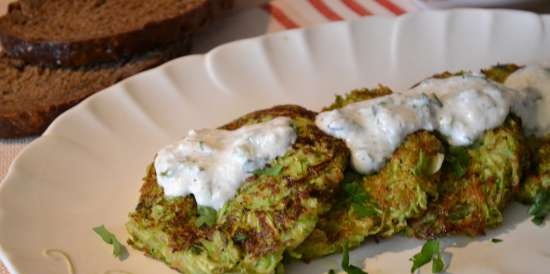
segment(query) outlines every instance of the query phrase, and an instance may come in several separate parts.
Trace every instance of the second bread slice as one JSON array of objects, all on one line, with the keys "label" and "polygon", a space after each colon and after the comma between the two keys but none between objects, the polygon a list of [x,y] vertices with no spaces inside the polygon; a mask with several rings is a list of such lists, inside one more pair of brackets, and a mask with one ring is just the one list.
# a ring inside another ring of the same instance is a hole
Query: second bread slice
[{"label": "second bread slice", "polygon": [[176,44],[140,55],[121,62],[92,66],[87,66],[76,68],[47,68],[27,64],[20,60],[11,58],[4,54],[0,54],[0,138],[11,138],[39,134],[61,113],[94,93],[114,84],[123,79],[188,52],[190,47],[190,39],[186,39]]}]

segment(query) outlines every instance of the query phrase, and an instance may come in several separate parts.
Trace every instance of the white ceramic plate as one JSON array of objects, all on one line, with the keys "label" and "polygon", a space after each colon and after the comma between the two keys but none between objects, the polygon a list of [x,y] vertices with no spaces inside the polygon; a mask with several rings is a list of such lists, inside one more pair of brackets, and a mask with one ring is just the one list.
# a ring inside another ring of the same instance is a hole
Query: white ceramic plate
[{"label": "white ceramic plate", "polygon": [[[186,57],[128,79],[88,99],[58,118],[41,138],[32,143],[14,162],[6,179],[0,186],[0,257],[13,274],[59,274],[65,272],[62,262],[49,259],[40,255],[44,248],[64,249],[73,259],[77,273],[88,274],[102,273],[109,269],[120,269],[136,274],[176,273],[162,264],[132,250],[128,260],[119,263],[111,254],[111,247],[103,243],[90,229],[103,223],[121,239],[128,238],[124,228],[128,213],[136,204],[143,174],[157,149],[176,140],[192,128],[214,127],[250,111],[283,103],[297,103],[316,110],[332,101],[334,93],[385,83],[396,89],[403,89],[432,74],[446,70],[477,69],[501,62],[515,62],[521,64],[550,64],[550,18],[523,12],[465,10],[449,12],[428,12],[395,18],[373,17],[349,23],[335,23],[312,29],[293,31],[227,44],[206,54]],[[452,256],[449,273],[514,273],[547,274],[550,267],[550,226],[538,227],[531,224],[525,212],[526,208],[516,205],[507,212],[505,225],[486,236],[472,239],[457,237],[444,240],[447,256]],[[377,244],[370,242],[352,253],[352,262],[359,265],[365,260],[367,270],[371,273],[408,273],[410,268],[409,257],[419,249],[422,242],[396,237]],[[330,268],[338,268],[339,256],[332,256],[307,265],[298,263],[288,266],[288,273],[321,273]],[[504,239],[501,244],[493,244],[489,240],[492,236]]]}]

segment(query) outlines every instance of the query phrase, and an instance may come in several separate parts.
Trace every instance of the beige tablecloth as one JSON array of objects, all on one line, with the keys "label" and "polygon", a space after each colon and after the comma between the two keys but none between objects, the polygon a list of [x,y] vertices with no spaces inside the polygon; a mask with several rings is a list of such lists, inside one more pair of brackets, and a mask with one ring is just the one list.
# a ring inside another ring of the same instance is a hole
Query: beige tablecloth
[{"label": "beige tablecloth", "polygon": [[[420,0],[274,0],[270,1],[262,0],[237,0],[237,9],[220,22],[214,24],[203,34],[198,37],[195,46],[195,52],[203,52],[217,45],[234,40],[287,29],[307,27],[332,21],[356,19],[363,16],[376,15],[399,15],[403,13],[428,9]],[[12,140],[0,140],[0,181],[4,178],[12,161],[34,138],[24,138]],[[5,12],[6,5],[11,0],[0,0],[0,13]],[[267,22],[266,28],[258,30],[252,22]],[[0,274],[9,274],[7,270],[0,264]],[[548,11],[550,7],[547,6],[543,8]],[[223,35],[218,34],[223,31]]]}]

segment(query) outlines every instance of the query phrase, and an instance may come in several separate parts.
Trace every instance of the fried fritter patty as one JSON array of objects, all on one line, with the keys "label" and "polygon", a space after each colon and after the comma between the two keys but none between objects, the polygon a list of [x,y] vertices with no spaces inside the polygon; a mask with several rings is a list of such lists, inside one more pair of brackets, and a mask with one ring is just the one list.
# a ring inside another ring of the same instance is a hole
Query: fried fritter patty
[{"label": "fried fritter patty", "polygon": [[[529,157],[530,161],[528,163],[529,167],[524,182],[522,182],[521,189],[516,195],[516,199],[521,202],[527,204],[532,204],[536,195],[541,191],[550,189],[550,135],[543,138],[529,137],[528,144]],[[487,78],[500,83],[504,83],[509,76],[521,67],[514,64],[501,64],[482,71]]]},{"label": "fried fritter patty", "polygon": [[291,253],[295,256],[307,260],[342,251],[344,244],[353,247],[360,245],[368,236],[375,235],[387,237],[399,232],[406,228],[408,219],[418,217],[428,209],[428,201],[437,196],[437,184],[439,180],[439,172],[432,173],[429,167],[442,153],[444,149],[440,141],[428,132],[422,131],[407,137],[403,144],[396,150],[390,160],[378,173],[366,177],[349,170],[343,182],[343,188],[333,209],[323,216],[316,228],[304,243]]},{"label": "fried fritter patty", "polygon": [[[355,175],[352,182],[358,182],[363,192],[371,198],[367,204],[375,208],[376,213],[366,217],[357,215],[356,205],[353,201],[357,189],[351,192],[346,192],[345,187],[351,183],[346,181],[342,184],[344,190],[337,196],[339,200],[334,208],[322,217],[317,227],[309,238],[290,255],[308,260],[340,251],[344,243],[354,246],[358,245],[368,236],[373,235],[387,237],[404,230],[410,235],[422,238],[428,238],[450,233],[474,235],[483,233],[487,227],[493,227],[502,222],[502,210],[508,203],[513,193],[519,192],[519,187],[526,156],[520,120],[511,115],[501,127],[486,132],[474,145],[467,147],[452,147],[436,133],[421,131],[408,136],[386,164],[378,173],[366,176]],[[339,97],[327,110],[339,108],[351,103],[370,99],[391,93],[387,88],[381,87],[374,90],[356,90],[343,97]],[[440,154],[444,154],[443,168],[434,174],[427,176],[418,176],[418,164],[421,158],[429,159],[434,163]],[[445,73],[434,76],[438,78],[446,78],[458,74]]]},{"label": "fried fritter patty", "polygon": [[[374,235],[387,237],[399,232],[406,228],[408,219],[421,216],[428,209],[428,201],[437,196],[437,186],[439,179],[439,169],[444,151],[443,144],[431,133],[424,131],[420,131],[407,137],[403,143],[394,153],[386,165],[377,173],[366,176],[357,174],[350,167],[342,184],[342,188],[337,197],[337,201],[332,210],[322,216],[320,221],[316,228],[304,243],[290,253],[289,255],[307,260],[341,251],[345,242],[351,247],[358,246],[367,236]],[[348,104],[373,98],[392,93],[389,89],[382,86],[374,90],[365,89],[352,91],[344,97],[337,97],[336,102],[326,109],[340,108]]]},{"label": "fried fritter patty", "polygon": [[525,141],[523,137],[520,120],[512,115],[506,119],[502,126],[484,133],[473,145],[466,147],[448,147],[442,171],[442,178],[439,188],[439,198],[431,203],[428,212],[419,219],[411,221],[407,232],[413,236],[421,238],[430,238],[448,234],[464,234],[472,236],[483,234],[487,228],[491,228],[500,224],[503,220],[502,211],[510,202],[514,194],[519,192],[526,155]]},{"label": "fried fritter patty", "polygon": [[[520,119],[511,114],[500,127],[485,132],[473,145],[466,147],[456,147],[448,146],[442,173],[442,180],[439,186],[439,198],[431,203],[428,212],[419,219],[411,220],[407,233],[418,238],[431,238],[447,234],[464,234],[472,236],[483,234],[487,228],[492,228],[502,223],[503,217],[502,212],[516,194],[520,192],[522,178],[528,162],[528,151],[522,130]],[[518,67],[514,65],[499,65],[490,70],[482,71],[488,79],[504,81],[505,75],[515,71]],[[452,73],[437,74],[438,79],[464,74],[464,72]]]},{"label": "fried fritter patty", "polygon": [[274,273],[283,256],[284,251],[298,246],[313,230],[317,223],[320,214],[326,212],[342,178],[349,154],[344,143],[325,134],[314,126],[315,113],[296,106],[287,105],[251,113],[221,128],[233,130],[245,125],[267,121],[279,116],[290,117],[297,132],[297,140],[288,152],[270,163],[270,167],[281,166],[280,173],[267,172],[252,176],[239,189],[237,195],[218,211],[215,223],[211,225],[197,223],[199,209],[192,195],[184,197],[166,198],[161,187],[157,184],[154,168],[150,166],[141,189],[141,196],[135,212],[131,213],[127,228],[131,236],[129,242],[132,246],[186,274],[229,273]]}]

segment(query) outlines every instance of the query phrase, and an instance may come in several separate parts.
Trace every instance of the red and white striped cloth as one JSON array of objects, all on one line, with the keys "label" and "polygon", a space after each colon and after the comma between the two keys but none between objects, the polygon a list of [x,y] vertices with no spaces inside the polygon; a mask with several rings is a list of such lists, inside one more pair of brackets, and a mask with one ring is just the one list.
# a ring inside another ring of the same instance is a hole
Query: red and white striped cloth
[{"label": "red and white striped cloth", "polygon": [[236,0],[236,10],[210,27],[208,31],[196,37],[194,48],[194,53],[204,53],[218,45],[235,40],[261,35],[268,33],[292,29],[309,27],[335,21],[352,20],[371,15],[396,16],[406,13],[429,9],[423,0]]},{"label": "red and white striped cloth", "polygon": [[280,29],[291,29],[311,26],[333,21],[350,20],[372,15],[392,15],[397,16],[404,13],[427,9],[427,7],[420,1],[416,0],[275,0],[260,6],[265,12],[269,13]]},{"label": "red and white striped cloth", "polygon": [[[427,9],[420,0],[273,0],[251,9],[242,9],[226,19],[239,23],[226,26],[234,28],[228,32],[230,37],[210,39],[206,39],[210,43],[209,48],[223,42],[243,38],[250,35],[250,33],[243,34],[246,30],[246,25],[252,25],[256,22],[268,22],[267,26],[262,33],[251,33],[256,36],[265,33],[312,26],[333,21],[351,20],[370,15],[400,15],[404,13]],[[14,140],[0,140],[0,182],[3,178],[11,162],[18,153],[22,149],[31,142],[33,138]],[[12,0],[0,0],[0,10],[5,11],[5,5]],[[9,274],[3,266],[0,261],[0,274]],[[217,36],[218,30],[209,30],[211,36]],[[237,4],[246,0],[237,0]]]}]

